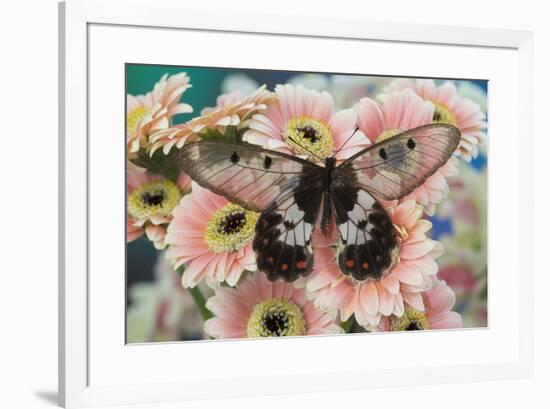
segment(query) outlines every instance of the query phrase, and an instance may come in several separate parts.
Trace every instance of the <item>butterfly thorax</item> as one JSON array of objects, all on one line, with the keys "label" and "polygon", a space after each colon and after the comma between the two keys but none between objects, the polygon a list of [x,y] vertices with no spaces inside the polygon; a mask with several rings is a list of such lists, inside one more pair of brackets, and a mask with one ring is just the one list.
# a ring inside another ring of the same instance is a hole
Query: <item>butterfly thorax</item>
[{"label": "butterfly thorax", "polygon": [[336,158],[333,156],[325,158],[324,163],[325,167],[324,167],[321,190],[323,197],[322,206],[322,210],[320,224],[321,230],[325,236],[327,236],[330,224],[332,214],[331,195],[331,189],[333,181],[333,172],[336,167]]}]

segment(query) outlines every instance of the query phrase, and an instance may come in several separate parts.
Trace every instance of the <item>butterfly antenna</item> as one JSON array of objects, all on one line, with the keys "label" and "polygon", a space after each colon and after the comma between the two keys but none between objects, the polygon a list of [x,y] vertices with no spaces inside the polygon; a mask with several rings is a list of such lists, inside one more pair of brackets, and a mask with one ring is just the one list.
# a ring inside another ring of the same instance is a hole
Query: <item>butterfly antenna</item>
[{"label": "butterfly antenna", "polygon": [[291,137],[287,138],[292,141],[295,144],[312,155],[316,157],[321,161],[324,161],[324,159],[314,152],[308,149],[304,146]]},{"label": "butterfly antenna", "polygon": [[351,134],[341,146],[334,154],[335,155],[341,151],[344,147],[351,139],[359,129],[359,127],[356,127],[354,131]]}]

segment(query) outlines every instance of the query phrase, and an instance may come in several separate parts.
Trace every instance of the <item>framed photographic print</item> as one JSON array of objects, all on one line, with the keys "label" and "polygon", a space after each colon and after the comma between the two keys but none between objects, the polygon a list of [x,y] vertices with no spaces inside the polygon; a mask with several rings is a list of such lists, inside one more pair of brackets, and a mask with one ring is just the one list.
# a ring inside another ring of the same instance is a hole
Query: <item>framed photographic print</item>
[{"label": "framed photographic print", "polygon": [[[60,402],[67,407],[180,400],[521,377],[530,376],[532,364],[531,276],[531,216],[525,206],[531,197],[531,33],[516,31],[330,20],[266,18],[236,14],[229,19],[186,8],[171,0],[134,4],[132,17],[123,12],[126,1],[94,2],[74,0],[60,5],[61,38],[62,112],[60,144],[61,261],[60,272]],[[176,51],[174,44],[187,44],[184,51]]]}]

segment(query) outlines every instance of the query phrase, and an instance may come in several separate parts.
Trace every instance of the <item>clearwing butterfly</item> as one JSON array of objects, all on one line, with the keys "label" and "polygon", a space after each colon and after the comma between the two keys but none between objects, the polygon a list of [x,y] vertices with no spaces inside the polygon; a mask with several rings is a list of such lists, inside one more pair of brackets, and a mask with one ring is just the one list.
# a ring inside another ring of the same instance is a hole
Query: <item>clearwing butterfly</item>
[{"label": "clearwing butterfly", "polygon": [[312,232],[317,222],[325,235],[332,220],[336,223],[343,245],[338,257],[339,266],[342,272],[359,280],[379,278],[391,263],[392,252],[397,245],[390,217],[376,198],[391,200],[400,199],[418,187],[450,158],[460,142],[460,132],[455,126],[444,124],[431,124],[411,129],[378,143],[371,145],[338,164],[334,156],[326,158],[322,166],[297,157],[248,144],[216,141],[200,141],[185,145],[177,155],[178,166],[200,185],[251,211],[262,212],[257,222],[253,244],[259,270],[265,272],[270,280],[294,281],[312,271],[313,259],[311,244]]}]

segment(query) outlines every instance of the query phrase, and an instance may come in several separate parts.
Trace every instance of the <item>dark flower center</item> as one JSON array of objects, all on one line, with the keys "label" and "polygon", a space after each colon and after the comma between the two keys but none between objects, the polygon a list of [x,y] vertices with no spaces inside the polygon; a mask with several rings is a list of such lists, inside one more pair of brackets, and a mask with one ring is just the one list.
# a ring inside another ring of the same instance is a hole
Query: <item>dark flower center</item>
[{"label": "dark flower center", "polygon": [[317,142],[319,139],[317,133],[317,132],[313,127],[307,126],[303,126],[305,127],[301,127],[297,128],[297,131],[301,132],[304,138],[309,140],[313,143]]},{"label": "dark flower center", "polygon": [[423,329],[419,324],[417,321],[411,321],[407,327],[406,326],[406,331],[422,330]]},{"label": "dark flower center", "polygon": [[165,198],[165,195],[163,191],[157,191],[152,193],[148,192],[143,192],[142,197],[143,203],[147,205],[148,206],[157,206],[162,205],[163,202]]},{"label": "dark flower center", "polygon": [[237,233],[241,230],[246,223],[246,216],[245,212],[237,212],[231,213],[226,215],[224,219],[221,222],[219,226],[219,232],[227,235]]},{"label": "dark flower center", "polygon": [[285,331],[288,327],[289,322],[288,318],[285,313],[280,312],[275,313],[269,313],[264,316],[264,324],[266,329],[270,332],[270,336],[281,336]]},{"label": "dark flower center", "polygon": [[437,122],[441,121],[442,117],[441,114],[438,109],[435,109],[434,112],[432,120],[435,122]]}]

